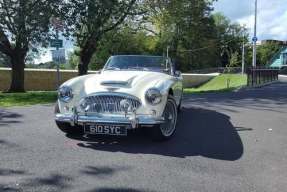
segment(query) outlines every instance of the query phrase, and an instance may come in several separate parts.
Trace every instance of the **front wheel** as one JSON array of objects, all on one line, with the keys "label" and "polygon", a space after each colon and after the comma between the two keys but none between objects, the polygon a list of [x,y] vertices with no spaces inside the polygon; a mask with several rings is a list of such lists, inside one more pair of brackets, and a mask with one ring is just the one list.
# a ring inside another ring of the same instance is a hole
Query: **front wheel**
[{"label": "front wheel", "polygon": [[175,100],[172,96],[169,96],[163,114],[165,121],[163,124],[159,125],[156,126],[151,129],[152,135],[153,140],[158,141],[162,141],[170,139],[174,134],[176,129],[177,115],[178,112],[177,107]]}]

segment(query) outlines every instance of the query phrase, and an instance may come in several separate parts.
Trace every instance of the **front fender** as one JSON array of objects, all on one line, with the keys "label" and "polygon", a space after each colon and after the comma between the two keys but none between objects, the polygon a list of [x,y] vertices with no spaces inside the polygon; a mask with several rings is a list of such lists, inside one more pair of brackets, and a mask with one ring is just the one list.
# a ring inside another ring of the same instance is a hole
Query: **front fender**
[{"label": "front fender", "polygon": [[70,102],[66,103],[60,100],[58,100],[59,109],[60,113],[72,113],[72,108],[75,106],[77,106],[80,100],[84,95],[85,93],[84,88],[85,90],[85,84],[84,82],[89,78],[95,76],[95,74],[89,74],[91,75],[86,75],[73,78],[63,83],[61,86],[67,86],[71,88],[72,88],[73,98]]},{"label": "front fender", "polygon": [[167,80],[163,80],[157,83],[156,87],[161,91],[162,95],[164,95],[166,97],[170,94],[170,90],[172,90],[173,95],[176,101],[176,104],[179,105],[182,95],[182,80],[181,82],[180,78],[171,78]]}]

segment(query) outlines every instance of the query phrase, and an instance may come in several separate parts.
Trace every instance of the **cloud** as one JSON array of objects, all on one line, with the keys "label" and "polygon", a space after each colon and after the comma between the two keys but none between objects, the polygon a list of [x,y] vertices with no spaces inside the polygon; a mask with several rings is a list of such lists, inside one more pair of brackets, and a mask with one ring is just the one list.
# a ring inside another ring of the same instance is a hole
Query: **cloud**
[{"label": "cloud", "polygon": [[52,60],[52,58],[51,51],[47,49],[48,50],[44,50],[46,51],[38,58],[35,58],[34,61],[35,64],[38,64],[48,62]]},{"label": "cloud", "polygon": [[[270,39],[287,40],[287,35],[286,31],[287,27],[287,11],[286,7],[287,3],[287,0],[258,0],[258,35],[259,40]],[[220,0],[215,3],[215,11],[219,11],[224,13],[227,17],[234,21],[247,26],[250,30],[250,35],[253,36],[254,24],[254,0]]]},{"label": "cloud", "polygon": [[218,1],[214,3],[215,9],[215,11],[219,11],[224,13],[229,19],[233,20],[250,15],[252,6],[249,2],[251,1],[247,0],[218,0]]}]

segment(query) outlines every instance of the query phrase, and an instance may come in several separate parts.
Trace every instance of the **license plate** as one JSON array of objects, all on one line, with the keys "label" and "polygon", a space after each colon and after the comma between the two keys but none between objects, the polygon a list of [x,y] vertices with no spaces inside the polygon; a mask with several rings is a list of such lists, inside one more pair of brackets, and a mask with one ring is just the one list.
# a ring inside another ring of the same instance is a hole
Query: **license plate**
[{"label": "license plate", "polygon": [[117,125],[99,124],[85,124],[84,127],[84,132],[88,134],[97,135],[109,135],[122,136],[126,136],[127,134],[127,130],[128,126],[126,125]]}]

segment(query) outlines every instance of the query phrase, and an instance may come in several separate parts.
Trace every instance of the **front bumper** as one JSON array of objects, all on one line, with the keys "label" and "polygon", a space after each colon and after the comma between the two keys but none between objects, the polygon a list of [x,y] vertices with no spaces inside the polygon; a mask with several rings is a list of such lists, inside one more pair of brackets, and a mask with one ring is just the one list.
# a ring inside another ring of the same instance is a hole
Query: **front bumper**
[{"label": "front bumper", "polygon": [[92,123],[96,123],[119,124],[127,124],[132,126],[129,126],[133,129],[134,129],[140,126],[151,126],[158,125],[164,123],[164,118],[162,117],[158,118],[151,115],[135,115],[135,114],[127,116],[123,115],[119,116],[107,115],[95,115],[75,114],[63,114],[57,113],[55,119],[56,121],[61,122],[70,123],[72,126]]}]

